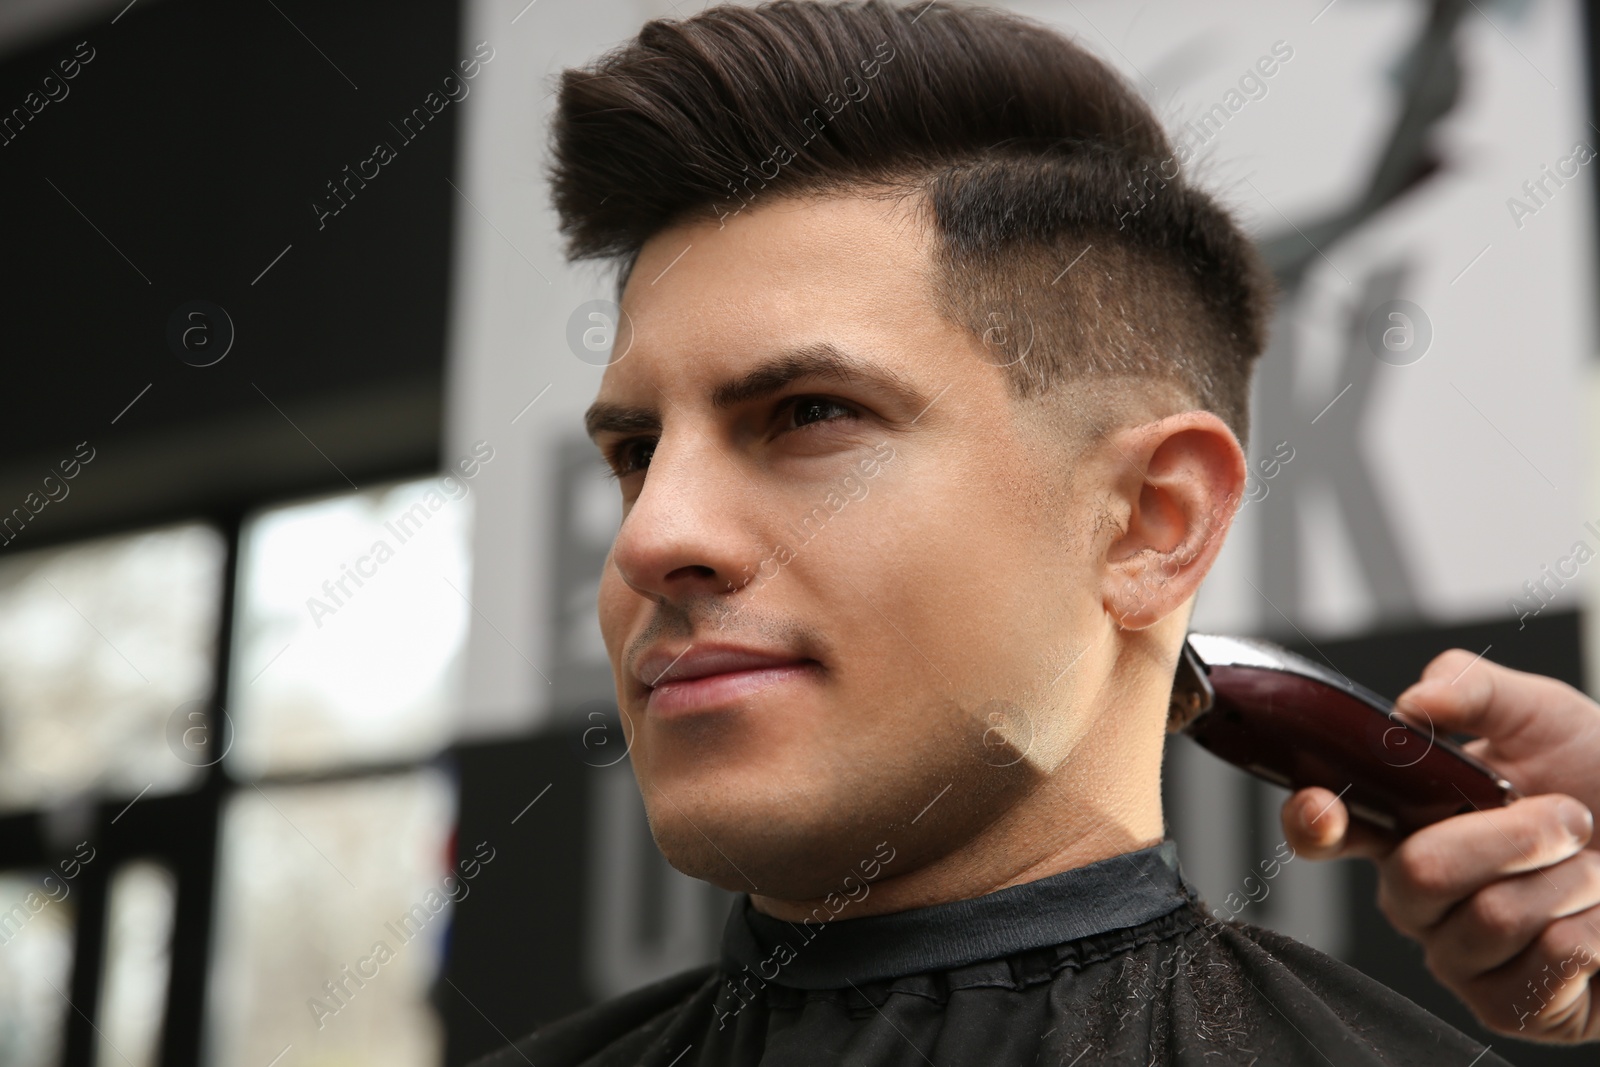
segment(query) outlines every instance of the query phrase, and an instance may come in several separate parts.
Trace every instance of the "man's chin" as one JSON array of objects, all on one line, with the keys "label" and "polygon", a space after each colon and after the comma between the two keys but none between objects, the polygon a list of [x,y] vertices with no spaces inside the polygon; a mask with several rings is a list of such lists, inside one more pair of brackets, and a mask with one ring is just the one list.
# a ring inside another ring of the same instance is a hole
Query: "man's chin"
[{"label": "man's chin", "polygon": [[[730,723],[703,744],[689,743],[677,729],[646,732],[634,753],[634,765],[656,843],[674,869],[726,889],[790,901],[811,901],[845,891],[865,877],[901,875],[972,838],[1025,794],[1039,774],[1019,753],[987,743],[996,732],[988,716],[922,717],[918,745],[893,747],[882,738],[820,727],[831,709],[813,707],[751,723],[749,730]],[[886,853],[900,855],[892,871],[878,872],[872,860]]]},{"label": "man's chin", "polygon": [[[688,790],[649,790],[646,808],[654,840],[671,866],[685,874],[728,890],[789,902],[819,902],[831,896],[854,900],[865,895],[863,887],[880,879],[904,876],[960,847],[981,831],[1000,806],[995,797],[976,797],[978,804],[929,805],[923,796],[936,797],[939,789],[917,789],[912,800],[871,794],[871,782],[850,788],[835,780],[833,792],[816,791],[806,795],[772,791],[770,774],[765,783],[754,782],[738,796],[720,795],[716,799]],[[933,809],[917,821],[918,808]]]},{"label": "man's chin", "polygon": [[888,827],[854,826],[855,813],[842,813],[835,819],[801,815],[806,802],[794,798],[746,799],[739,806],[711,806],[678,803],[654,790],[647,808],[652,833],[661,852],[676,870],[724,889],[792,900],[818,899],[839,889],[848,875],[861,879],[857,860],[871,860],[876,845],[893,835]]}]

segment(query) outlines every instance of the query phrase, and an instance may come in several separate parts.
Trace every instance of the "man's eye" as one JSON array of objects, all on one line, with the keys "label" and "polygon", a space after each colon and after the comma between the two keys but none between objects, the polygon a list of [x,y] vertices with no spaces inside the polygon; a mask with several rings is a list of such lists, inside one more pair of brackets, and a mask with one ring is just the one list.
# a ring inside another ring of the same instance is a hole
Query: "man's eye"
[{"label": "man's eye", "polygon": [[644,471],[648,466],[656,446],[656,441],[652,439],[636,439],[622,442],[612,448],[607,458],[612,476],[619,478]]},{"label": "man's eye", "polygon": [[804,397],[795,401],[792,406],[792,419],[795,427],[832,420],[841,417],[852,417],[856,414],[852,409],[838,402],[822,397]]}]

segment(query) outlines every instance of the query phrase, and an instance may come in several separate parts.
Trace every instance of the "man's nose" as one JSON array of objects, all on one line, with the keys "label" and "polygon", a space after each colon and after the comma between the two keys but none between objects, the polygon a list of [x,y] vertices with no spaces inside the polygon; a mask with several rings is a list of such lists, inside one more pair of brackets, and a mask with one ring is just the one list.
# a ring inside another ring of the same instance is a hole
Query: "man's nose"
[{"label": "man's nose", "polygon": [[729,593],[741,586],[758,556],[758,538],[752,535],[755,490],[736,465],[737,460],[700,435],[690,432],[670,442],[666,434],[658,441],[640,491],[625,516],[613,546],[612,559],[625,583],[640,595],[659,601]]}]

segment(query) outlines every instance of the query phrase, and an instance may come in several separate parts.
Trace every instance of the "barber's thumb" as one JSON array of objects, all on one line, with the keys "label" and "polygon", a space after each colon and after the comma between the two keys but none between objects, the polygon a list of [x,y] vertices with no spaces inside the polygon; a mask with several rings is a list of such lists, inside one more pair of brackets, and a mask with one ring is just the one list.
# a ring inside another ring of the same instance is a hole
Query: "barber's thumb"
[{"label": "barber's thumb", "polygon": [[1336,794],[1322,787],[1307,787],[1292,794],[1284,803],[1281,813],[1283,825],[1288,842],[1297,852],[1306,854],[1311,858],[1330,858],[1339,854],[1349,827],[1348,812]]}]

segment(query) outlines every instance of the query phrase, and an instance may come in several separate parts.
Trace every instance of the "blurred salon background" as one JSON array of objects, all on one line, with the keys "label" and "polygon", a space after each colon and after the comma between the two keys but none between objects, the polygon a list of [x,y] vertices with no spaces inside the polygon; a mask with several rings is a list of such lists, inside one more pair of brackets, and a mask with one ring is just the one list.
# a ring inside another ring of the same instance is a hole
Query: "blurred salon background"
[{"label": "blurred salon background", "polygon": [[[670,870],[652,845],[617,721],[593,597],[619,505],[579,424],[610,350],[609,273],[562,262],[542,172],[555,75],[630,37],[647,18],[694,14],[693,0],[241,0],[11,0],[0,7],[0,165],[6,385],[0,431],[0,1063],[10,1067],[436,1067],[463,1063],[554,1017],[711,958],[731,897]],[[1588,560],[1600,550],[1596,456],[1594,5],[1562,0],[1043,0],[1012,7],[1068,31],[1127,76],[1196,157],[1191,169],[1248,223],[1283,281],[1285,295],[1254,399],[1251,496],[1199,601],[1195,630],[1264,635],[1321,658],[1392,698],[1447,646],[1594,689],[1600,638],[1584,621],[1600,591]],[[1377,913],[1365,864],[1287,864],[1239,917],[1285,931],[1370,973],[1523,1065],[1592,1063],[1594,1052],[1542,1049],[1482,1033]],[[1179,737],[1169,745],[1165,811],[1186,872],[1216,904],[1277,853],[1281,790],[1235,772]]]}]

